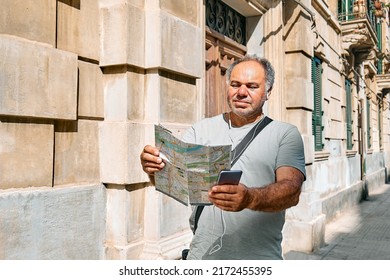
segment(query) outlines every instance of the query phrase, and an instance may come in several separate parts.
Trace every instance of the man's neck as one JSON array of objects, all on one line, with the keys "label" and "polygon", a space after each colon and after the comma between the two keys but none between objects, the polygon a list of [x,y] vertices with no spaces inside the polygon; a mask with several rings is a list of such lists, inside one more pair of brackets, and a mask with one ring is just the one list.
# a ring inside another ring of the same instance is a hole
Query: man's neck
[{"label": "man's neck", "polygon": [[239,127],[252,123],[254,123],[262,119],[264,115],[262,112],[260,114],[253,116],[248,117],[240,116],[231,112],[229,112],[228,115],[229,121],[229,125],[232,127]]}]

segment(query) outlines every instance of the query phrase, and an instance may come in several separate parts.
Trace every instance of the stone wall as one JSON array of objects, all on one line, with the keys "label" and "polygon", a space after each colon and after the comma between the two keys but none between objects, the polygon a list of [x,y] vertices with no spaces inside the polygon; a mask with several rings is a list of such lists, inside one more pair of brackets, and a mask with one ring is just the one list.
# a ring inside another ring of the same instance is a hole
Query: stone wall
[{"label": "stone wall", "polygon": [[104,117],[103,96],[103,74],[99,66],[100,54],[99,11],[98,1],[92,0],[74,1],[38,0],[2,0],[0,14],[0,201],[0,259],[101,259],[105,257],[106,188],[101,183],[99,126]]}]

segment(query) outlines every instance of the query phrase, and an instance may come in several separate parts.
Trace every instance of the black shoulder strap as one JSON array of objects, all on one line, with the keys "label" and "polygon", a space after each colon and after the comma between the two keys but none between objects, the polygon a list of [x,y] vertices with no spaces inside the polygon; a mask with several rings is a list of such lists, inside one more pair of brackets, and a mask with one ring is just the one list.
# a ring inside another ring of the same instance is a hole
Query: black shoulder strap
[{"label": "black shoulder strap", "polygon": [[246,135],[240,143],[236,146],[232,152],[232,159],[231,166],[233,166],[244,151],[249,145],[254,138],[260,133],[263,128],[273,121],[272,119],[266,116],[265,115],[264,119],[254,126]]},{"label": "black shoulder strap", "polygon": [[196,210],[194,224],[193,232],[195,233],[195,232],[197,228],[199,219],[204,208],[204,205],[198,205],[196,208]]},{"label": "black shoulder strap", "polygon": [[[238,145],[232,150],[233,158],[231,164],[231,166],[233,166],[251,142],[260,132],[266,126],[273,121],[272,119],[266,116],[264,116],[266,117],[252,128]],[[195,233],[198,223],[200,217],[204,207],[204,205],[198,205],[196,209],[193,232]]]}]

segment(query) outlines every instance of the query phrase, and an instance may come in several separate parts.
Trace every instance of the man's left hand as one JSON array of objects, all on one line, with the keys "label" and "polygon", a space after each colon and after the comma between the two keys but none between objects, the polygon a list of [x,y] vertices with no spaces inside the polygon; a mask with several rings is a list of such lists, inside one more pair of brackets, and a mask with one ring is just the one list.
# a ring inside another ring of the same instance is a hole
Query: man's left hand
[{"label": "man's left hand", "polygon": [[209,192],[209,200],[217,207],[223,210],[228,211],[236,211],[234,212],[240,211],[244,209],[248,206],[250,199],[249,189],[245,185],[241,184],[235,185],[216,185],[211,188]]}]

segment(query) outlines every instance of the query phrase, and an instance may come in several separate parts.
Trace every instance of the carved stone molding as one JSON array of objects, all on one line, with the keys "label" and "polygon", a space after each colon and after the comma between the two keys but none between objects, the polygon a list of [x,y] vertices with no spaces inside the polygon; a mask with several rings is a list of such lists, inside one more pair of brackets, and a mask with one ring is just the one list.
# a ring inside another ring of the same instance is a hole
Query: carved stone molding
[{"label": "carved stone molding", "polygon": [[351,28],[346,30],[345,28],[343,31],[343,43],[342,41],[343,49],[347,52],[349,52],[356,48],[363,49],[371,48],[375,46],[375,40],[372,35],[366,23],[360,23],[358,24],[354,24]]},{"label": "carved stone molding", "polygon": [[379,91],[383,94],[385,95],[390,92],[390,75],[386,74],[382,75],[378,75],[376,76],[377,80],[377,86]]}]

